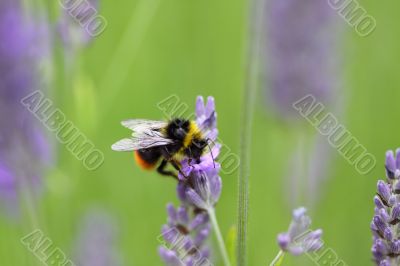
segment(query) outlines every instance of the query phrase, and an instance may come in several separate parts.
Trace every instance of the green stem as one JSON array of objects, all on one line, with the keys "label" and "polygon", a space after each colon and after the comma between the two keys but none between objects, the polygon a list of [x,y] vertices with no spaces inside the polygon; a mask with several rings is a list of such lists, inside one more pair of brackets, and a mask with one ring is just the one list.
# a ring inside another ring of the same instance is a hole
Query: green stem
[{"label": "green stem", "polygon": [[284,254],[285,253],[281,250],[280,250],[276,257],[274,259],[270,264],[270,266],[275,266],[276,264],[281,258]]},{"label": "green stem", "polygon": [[212,208],[206,211],[208,212],[208,213],[217,238],[217,240],[219,247],[224,263],[225,266],[229,266],[231,265],[229,259],[225,244],[219,227],[215,213],[214,209]]},{"label": "green stem", "polygon": [[261,20],[263,16],[263,12],[264,8],[263,3],[266,1],[260,0],[253,0],[251,3],[251,9],[252,13],[250,17],[251,20],[248,53],[248,63],[245,83],[243,93],[243,110],[241,120],[242,128],[240,140],[240,164],[238,180],[238,217],[237,228],[238,232],[237,253],[237,266],[247,266],[247,236],[248,214],[249,188],[250,149],[252,128],[253,112],[258,83],[260,61],[260,51],[262,35]]}]

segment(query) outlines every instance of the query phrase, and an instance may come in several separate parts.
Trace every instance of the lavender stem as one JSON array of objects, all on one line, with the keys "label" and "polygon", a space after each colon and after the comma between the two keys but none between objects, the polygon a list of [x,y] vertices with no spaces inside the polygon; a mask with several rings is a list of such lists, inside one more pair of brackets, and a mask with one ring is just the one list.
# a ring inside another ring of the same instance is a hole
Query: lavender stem
[{"label": "lavender stem", "polygon": [[284,252],[281,250],[280,250],[276,257],[274,259],[270,264],[270,266],[275,266],[277,262],[281,259],[282,256],[283,258]]},{"label": "lavender stem", "polygon": [[249,188],[249,182],[250,174],[249,170],[250,162],[250,151],[252,127],[253,113],[254,108],[259,76],[261,39],[262,35],[261,24],[265,1],[261,0],[254,0],[250,1],[251,7],[251,11],[250,18],[252,19],[249,31],[249,38],[248,57],[246,79],[243,91],[243,108],[241,120],[242,128],[240,139],[240,163],[238,179],[238,209],[237,232],[238,237],[237,246],[237,266],[247,266],[247,236],[248,214]]},{"label": "lavender stem", "polygon": [[229,266],[231,265],[229,259],[225,244],[219,227],[218,222],[216,217],[214,208],[211,208],[207,210],[212,225],[214,229],[215,234],[217,238],[218,245],[223,259],[224,263],[225,266]]}]

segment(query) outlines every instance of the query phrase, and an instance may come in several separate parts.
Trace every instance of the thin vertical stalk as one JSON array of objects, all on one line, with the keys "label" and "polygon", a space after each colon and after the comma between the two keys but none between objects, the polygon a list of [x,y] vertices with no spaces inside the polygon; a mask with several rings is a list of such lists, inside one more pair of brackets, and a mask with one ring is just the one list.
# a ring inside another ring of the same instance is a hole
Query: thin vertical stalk
[{"label": "thin vertical stalk", "polygon": [[218,244],[224,263],[225,266],[231,266],[229,259],[229,258],[223,238],[219,227],[215,213],[215,210],[212,208],[211,207],[208,211],[208,212],[212,226],[213,226],[215,234],[216,234]]},{"label": "thin vertical stalk", "polygon": [[284,254],[285,253],[281,250],[280,250],[276,257],[274,259],[270,264],[269,266],[275,266],[281,259]]},{"label": "thin vertical stalk", "polygon": [[248,214],[249,188],[249,180],[250,174],[249,170],[250,160],[250,152],[252,125],[254,103],[256,95],[259,75],[259,65],[261,41],[261,22],[264,6],[263,4],[265,0],[252,0],[250,3],[251,13],[249,17],[252,21],[250,22],[247,64],[247,70],[243,92],[244,103],[243,101],[241,123],[242,127],[240,139],[240,163],[238,181],[238,209],[237,234],[238,238],[237,245],[237,266],[247,266],[247,236]]}]

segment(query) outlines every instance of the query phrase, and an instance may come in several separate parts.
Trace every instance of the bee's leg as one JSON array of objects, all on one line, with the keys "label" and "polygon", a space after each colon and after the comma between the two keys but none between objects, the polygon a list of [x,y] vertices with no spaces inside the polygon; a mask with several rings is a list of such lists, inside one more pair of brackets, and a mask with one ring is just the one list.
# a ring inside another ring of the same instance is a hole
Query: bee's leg
[{"label": "bee's leg", "polygon": [[177,179],[178,179],[178,177],[175,173],[171,171],[165,170],[165,168],[167,165],[168,161],[164,159],[163,159],[160,165],[158,166],[157,171],[159,173],[162,175],[167,176],[171,176]]},{"label": "bee's leg", "polygon": [[172,159],[169,161],[174,168],[183,176],[186,178],[188,177],[182,172],[178,162],[176,162],[176,161]]}]

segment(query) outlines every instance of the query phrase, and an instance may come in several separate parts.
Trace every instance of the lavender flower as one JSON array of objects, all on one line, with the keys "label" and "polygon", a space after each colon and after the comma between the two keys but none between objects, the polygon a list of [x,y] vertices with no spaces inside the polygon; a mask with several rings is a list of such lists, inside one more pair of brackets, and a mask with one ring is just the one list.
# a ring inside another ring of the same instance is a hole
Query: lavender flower
[{"label": "lavender flower", "polygon": [[39,77],[44,78],[38,70],[41,69],[42,63],[49,55],[51,45],[49,39],[48,25],[44,23],[43,19],[32,16],[26,17],[18,1],[5,0],[0,3],[0,37],[2,41],[0,45],[0,67],[1,71],[0,86],[0,164],[0,185],[1,197],[6,208],[14,209],[17,199],[17,191],[23,189],[40,188],[40,179],[44,166],[50,162],[50,147],[45,136],[33,115],[26,111],[24,107],[20,104],[20,100],[34,90],[39,89],[39,83],[45,84],[45,80],[39,80]]},{"label": "lavender flower", "polygon": [[293,210],[293,219],[289,227],[288,232],[282,233],[278,235],[277,240],[280,247],[282,251],[290,253],[297,256],[308,252],[315,251],[321,248],[323,244],[321,238],[322,234],[322,230],[320,229],[313,231],[310,230],[311,221],[310,217],[306,215],[307,210],[303,207]]},{"label": "lavender flower", "polygon": [[294,114],[292,104],[299,99],[310,93],[323,102],[329,100],[336,86],[336,82],[333,78],[336,73],[336,57],[334,52],[336,37],[334,28],[336,15],[326,2],[318,0],[306,0],[302,1],[292,0],[269,0],[266,18],[268,38],[266,43],[267,47],[268,70],[267,79],[270,91],[271,103],[282,117],[287,118]]},{"label": "lavender flower", "polygon": [[176,210],[171,203],[167,206],[168,214],[168,224],[163,226],[162,231],[162,236],[166,241],[165,245],[159,248],[159,253],[161,257],[167,265],[175,266],[178,265],[209,265],[209,249],[203,244],[209,235],[211,229],[208,220],[208,216],[205,212],[201,212],[190,217],[188,210],[191,209],[187,206],[185,207],[181,206]]},{"label": "lavender flower", "polygon": [[377,186],[377,194],[374,198],[375,208],[375,214],[371,223],[371,228],[373,235],[373,242],[372,251],[376,265],[400,265],[400,242],[399,238],[398,225],[400,221],[400,203],[399,199],[400,189],[400,149],[397,149],[395,157],[393,151],[388,151],[386,154],[386,181],[379,180]]},{"label": "lavender flower", "polygon": [[[218,157],[220,150],[220,144],[216,143],[210,152],[205,154],[201,157],[199,162],[189,163],[187,159],[181,161],[181,170],[184,175],[179,174],[179,180],[177,190],[178,197],[181,202],[181,206],[176,210],[170,205],[167,206],[169,217],[168,224],[163,227],[163,235],[165,240],[171,245],[178,236],[183,236],[184,240],[180,250],[175,247],[169,249],[164,246],[160,247],[159,252],[164,261],[168,265],[209,265],[208,259],[209,255],[208,248],[204,246],[204,242],[208,236],[212,225],[217,235],[225,265],[229,265],[222,238],[220,234],[216,220],[214,208],[219,198],[222,187],[222,183],[219,173],[221,166],[214,160]],[[209,97],[206,106],[202,97],[198,97],[196,105],[196,121],[199,127],[205,133],[205,137],[214,141],[217,139],[218,131],[216,127],[216,116],[214,99]]]},{"label": "lavender flower", "polygon": [[84,217],[80,226],[81,227],[75,244],[75,256],[74,261],[76,265],[95,266],[108,266],[112,265],[115,266],[122,265],[120,254],[118,254],[116,245],[117,241],[117,232],[115,222],[109,214],[103,211],[95,210],[90,210]]}]

